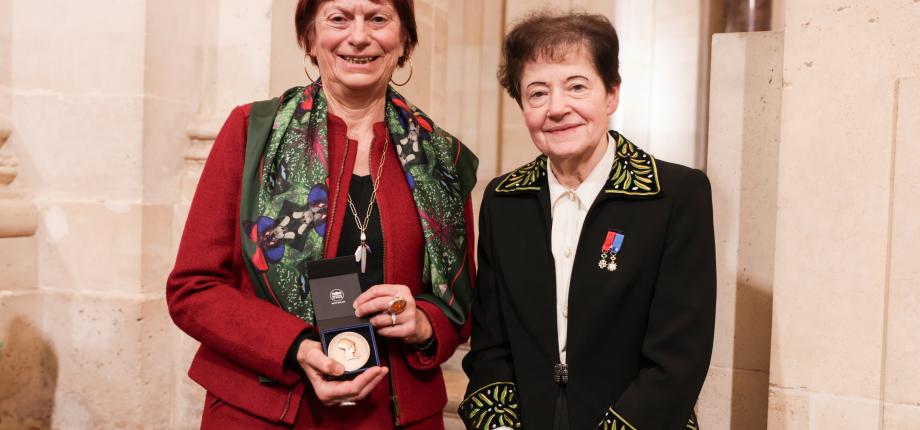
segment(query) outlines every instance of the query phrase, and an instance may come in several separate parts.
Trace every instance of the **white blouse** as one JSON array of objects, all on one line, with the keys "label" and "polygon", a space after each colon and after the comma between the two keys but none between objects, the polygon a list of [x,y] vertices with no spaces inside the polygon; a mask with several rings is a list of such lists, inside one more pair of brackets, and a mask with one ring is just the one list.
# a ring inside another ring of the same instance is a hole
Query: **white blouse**
[{"label": "white blouse", "polygon": [[551,168],[547,165],[552,222],[551,245],[555,268],[556,298],[556,321],[560,359],[561,363],[566,363],[568,303],[571,274],[580,235],[588,210],[607,182],[610,170],[615,158],[615,145],[610,144],[608,137],[607,147],[603,157],[584,180],[575,190],[569,189],[559,183]]}]

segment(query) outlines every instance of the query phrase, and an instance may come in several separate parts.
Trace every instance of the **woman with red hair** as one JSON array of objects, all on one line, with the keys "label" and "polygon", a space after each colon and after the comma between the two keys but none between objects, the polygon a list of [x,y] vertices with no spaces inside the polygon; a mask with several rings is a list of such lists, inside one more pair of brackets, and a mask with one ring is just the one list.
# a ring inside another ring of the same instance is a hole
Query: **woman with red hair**
[{"label": "woman with red hair", "polygon": [[[468,149],[390,87],[396,68],[411,67],[410,55],[418,40],[412,0],[299,0],[295,20],[299,42],[308,60],[318,67],[320,76],[306,87],[291,88],[278,98],[237,107],[230,115],[214,145],[202,175],[190,212],[174,269],[167,283],[168,310],[178,326],[201,343],[188,375],[207,390],[201,427],[209,429],[444,429],[442,411],[447,400],[440,366],[468,336],[473,273],[471,242],[473,234],[469,194],[475,182],[477,160]],[[374,330],[379,361],[358,374],[349,362],[367,352],[359,337],[332,341],[327,356],[318,336],[307,263],[353,254],[362,292],[352,304],[357,318],[366,318]]]}]

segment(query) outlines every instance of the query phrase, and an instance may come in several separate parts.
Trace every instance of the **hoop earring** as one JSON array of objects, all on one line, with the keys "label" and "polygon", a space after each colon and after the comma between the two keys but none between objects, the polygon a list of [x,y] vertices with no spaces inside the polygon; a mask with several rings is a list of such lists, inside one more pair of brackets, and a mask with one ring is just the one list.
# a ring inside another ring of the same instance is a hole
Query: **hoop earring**
[{"label": "hoop earring", "polygon": [[413,75],[414,71],[413,64],[411,58],[410,59],[409,57],[408,62],[410,68],[410,72],[408,77],[404,82],[400,83],[396,83],[391,76],[390,82],[394,85],[400,87],[401,87],[407,84],[411,79]]},{"label": "hoop earring", "polygon": [[303,69],[308,79],[310,80],[311,84],[315,83],[315,79],[312,78],[309,72],[307,64],[307,59],[309,55],[308,54],[304,56],[303,61]]}]

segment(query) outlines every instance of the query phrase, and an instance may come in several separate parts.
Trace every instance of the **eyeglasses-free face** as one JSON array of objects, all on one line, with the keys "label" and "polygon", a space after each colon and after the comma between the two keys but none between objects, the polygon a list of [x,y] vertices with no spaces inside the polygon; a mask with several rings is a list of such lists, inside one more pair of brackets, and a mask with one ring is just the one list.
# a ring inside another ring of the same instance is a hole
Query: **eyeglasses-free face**
[{"label": "eyeglasses-free face", "polygon": [[548,61],[541,59],[529,62],[524,67],[521,80],[521,103],[526,125],[534,145],[554,163],[579,164],[597,159],[604,152],[609,118],[615,111],[618,105],[619,85],[608,92],[590,57],[581,49],[575,49],[560,61]]},{"label": "eyeglasses-free face", "polygon": [[331,86],[333,90],[362,91],[378,89],[385,87],[397,65],[399,59],[405,52],[405,37],[397,11],[389,1],[351,0],[334,0],[325,2],[320,6],[315,18],[313,42],[309,54],[317,60],[324,85]]}]

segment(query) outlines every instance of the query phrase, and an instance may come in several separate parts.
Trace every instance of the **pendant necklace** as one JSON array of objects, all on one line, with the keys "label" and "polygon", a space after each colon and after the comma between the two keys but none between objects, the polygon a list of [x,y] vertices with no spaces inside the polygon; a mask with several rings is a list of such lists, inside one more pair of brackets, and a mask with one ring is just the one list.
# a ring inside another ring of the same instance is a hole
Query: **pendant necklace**
[{"label": "pendant necklace", "polygon": [[348,200],[349,208],[360,231],[360,242],[354,253],[356,262],[360,264],[361,273],[365,273],[366,267],[367,253],[370,252],[370,248],[367,244],[367,240],[366,231],[368,227],[382,176],[382,169],[386,160],[389,138],[388,134],[384,143],[383,152],[374,183],[371,196],[369,200],[363,223],[360,218],[356,207],[349,193]]}]

